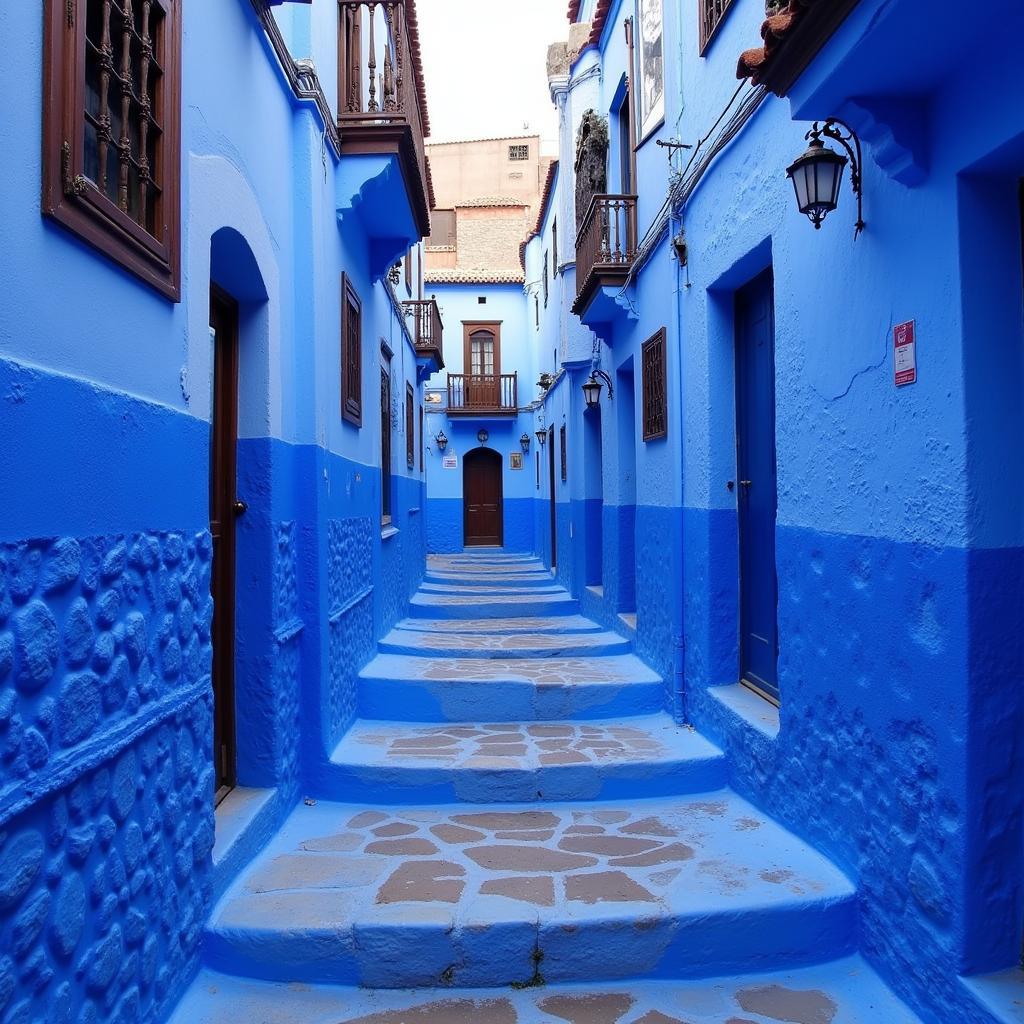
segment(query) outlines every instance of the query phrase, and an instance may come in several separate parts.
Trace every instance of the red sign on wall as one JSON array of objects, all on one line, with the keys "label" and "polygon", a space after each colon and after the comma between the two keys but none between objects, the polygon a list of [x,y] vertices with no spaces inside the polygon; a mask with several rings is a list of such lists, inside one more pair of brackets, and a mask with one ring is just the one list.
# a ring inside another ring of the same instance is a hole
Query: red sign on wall
[{"label": "red sign on wall", "polygon": [[915,321],[909,321],[898,325],[894,329],[894,361],[895,383],[897,387],[915,383],[917,378],[916,361],[916,336]]}]

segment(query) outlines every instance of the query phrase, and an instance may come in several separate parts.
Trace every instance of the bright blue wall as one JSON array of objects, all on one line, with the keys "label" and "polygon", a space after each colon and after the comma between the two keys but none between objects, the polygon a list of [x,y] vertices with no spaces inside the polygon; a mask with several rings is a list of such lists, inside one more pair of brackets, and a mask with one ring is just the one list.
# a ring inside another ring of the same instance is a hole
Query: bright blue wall
[{"label": "bright blue wall", "polygon": [[[315,107],[295,101],[248,0],[183,6],[182,303],[169,303],[39,214],[41,103],[37,70],[42,64],[42,20],[37,9],[5,9],[0,21],[18,59],[0,67],[5,107],[19,116],[0,119],[0,141],[12,160],[0,207],[0,243],[19,256],[0,263],[0,467],[5,483],[0,511],[0,921],[0,1014],[8,1021],[161,1020],[196,968],[199,936],[212,899],[291,807],[355,715],[355,678],[420,581],[425,543],[424,489],[416,437],[414,467],[405,466],[405,382],[416,384],[416,356],[384,284],[369,280],[370,226],[349,211],[338,221],[336,178],[346,166],[326,147]],[[266,790],[259,820],[246,823],[228,801],[213,813],[208,490],[213,365],[208,320],[210,279],[236,295],[241,312],[238,492],[249,508],[238,524],[236,672],[240,785]],[[340,421],[339,275],[349,272],[363,301],[363,428]],[[316,0],[310,10],[279,12],[300,56],[314,55],[333,103],[334,0]],[[393,520],[385,538],[381,531],[379,371],[382,340],[392,348]],[[393,167],[382,166],[377,184],[395,208],[407,202]],[[225,824],[241,837],[212,853]]]}]

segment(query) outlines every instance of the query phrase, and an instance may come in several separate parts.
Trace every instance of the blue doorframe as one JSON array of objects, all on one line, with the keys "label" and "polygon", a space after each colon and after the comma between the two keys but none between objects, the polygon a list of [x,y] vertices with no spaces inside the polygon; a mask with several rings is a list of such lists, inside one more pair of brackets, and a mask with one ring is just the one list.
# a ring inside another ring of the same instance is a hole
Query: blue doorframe
[{"label": "blue doorframe", "polygon": [[737,488],[739,538],[740,642],[740,679],[777,703],[779,696],[777,668],[778,652],[777,604],[778,592],[775,548],[777,509],[773,282],[772,271],[765,271],[737,292],[735,308],[736,340]]}]

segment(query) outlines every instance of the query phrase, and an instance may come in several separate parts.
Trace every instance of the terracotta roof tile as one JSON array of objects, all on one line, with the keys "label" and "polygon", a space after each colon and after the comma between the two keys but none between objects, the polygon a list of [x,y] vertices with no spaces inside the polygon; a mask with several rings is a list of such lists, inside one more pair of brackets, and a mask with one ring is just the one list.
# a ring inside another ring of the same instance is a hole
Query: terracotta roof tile
[{"label": "terracotta roof tile", "polygon": [[513,270],[471,269],[437,269],[425,271],[424,280],[426,284],[524,284],[524,275]]},{"label": "terracotta roof tile", "polygon": [[582,5],[582,0],[570,0],[567,14],[569,23],[575,23],[579,15],[580,9]]},{"label": "terracotta roof tile", "polygon": [[[749,78],[756,84],[762,84],[773,71],[777,63],[776,57],[794,37],[799,35],[801,28],[807,21],[814,47],[821,46],[846,15],[857,4],[856,0],[789,0],[781,4],[778,12],[766,18],[761,27],[763,45],[746,50],[740,55],[737,68],[737,77],[741,79]],[[795,73],[799,74],[809,54],[803,52],[797,59]],[[776,92],[784,92],[785,81],[768,83]]]},{"label": "terracotta roof tile", "polygon": [[492,196],[480,197],[456,203],[456,208],[510,207],[513,208],[525,208],[529,205],[518,199],[510,197]]}]

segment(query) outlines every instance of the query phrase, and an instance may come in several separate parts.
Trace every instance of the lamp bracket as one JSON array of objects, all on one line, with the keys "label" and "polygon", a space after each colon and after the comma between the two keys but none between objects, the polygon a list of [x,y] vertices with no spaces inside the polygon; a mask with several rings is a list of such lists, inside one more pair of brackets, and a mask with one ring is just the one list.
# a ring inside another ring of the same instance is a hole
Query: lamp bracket
[{"label": "lamp bracket", "polygon": [[597,378],[604,382],[608,390],[609,401],[613,399],[613,385],[610,377],[606,372],[598,368],[594,368],[591,372],[592,376]]},{"label": "lamp bracket", "polygon": [[808,141],[820,140],[822,135],[839,143],[847,153],[851,166],[851,186],[857,198],[858,209],[855,227],[855,240],[866,226],[863,216],[863,180],[862,175],[863,167],[861,142],[856,133],[844,122],[837,118],[830,118],[822,123],[815,121],[805,137]]}]

